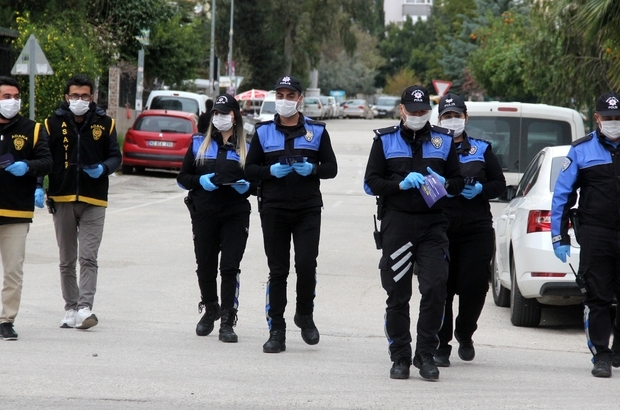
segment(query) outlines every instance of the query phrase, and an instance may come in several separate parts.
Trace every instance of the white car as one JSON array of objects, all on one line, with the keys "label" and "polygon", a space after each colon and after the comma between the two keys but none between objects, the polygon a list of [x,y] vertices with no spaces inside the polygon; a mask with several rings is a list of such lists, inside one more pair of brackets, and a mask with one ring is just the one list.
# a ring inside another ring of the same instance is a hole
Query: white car
[{"label": "white car", "polygon": [[517,187],[515,194],[500,216],[495,218],[494,225],[496,240],[496,248],[492,271],[492,293],[496,305],[510,308],[511,323],[516,326],[535,327],[539,325],[541,314],[541,305],[569,305],[581,303],[584,298],[575,282],[575,276],[568,263],[577,271],[579,258],[579,246],[575,238],[573,229],[568,229],[571,240],[571,255],[565,264],[554,255],[550,232],[551,218],[550,213],[554,186],[570,146],[565,145],[543,148],[531,161]]}]

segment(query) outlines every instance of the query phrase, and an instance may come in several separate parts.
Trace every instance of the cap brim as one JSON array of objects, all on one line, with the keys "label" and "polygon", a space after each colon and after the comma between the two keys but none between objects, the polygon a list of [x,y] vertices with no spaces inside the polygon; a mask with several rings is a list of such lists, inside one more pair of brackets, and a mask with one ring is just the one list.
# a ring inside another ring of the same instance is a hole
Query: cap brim
[{"label": "cap brim", "polygon": [[215,105],[212,109],[211,111],[216,111],[224,113],[228,113],[232,111],[233,109],[230,107],[222,105]]},{"label": "cap brim", "polygon": [[432,109],[430,105],[431,104],[419,103],[405,103],[404,105],[407,111],[410,112],[414,112],[424,110],[430,110]]},{"label": "cap brim", "polygon": [[277,85],[275,89],[276,91],[283,88],[299,92],[302,92],[299,89],[291,85]]},{"label": "cap brim", "polygon": [[615,109],[617,110],[606,110],[598,111],[598,110],[595,112],[601,116],[607,117],[608,116],[619,116],[620,114],[620,109]]},{"label": "cap brim", "polygon": [[440,116],[448,112],[453,112],[462,113],[466,111],[463,108],[459,107],[446,107],[448,108],[444,108],[444,110],[439,113],[439,117]]}]

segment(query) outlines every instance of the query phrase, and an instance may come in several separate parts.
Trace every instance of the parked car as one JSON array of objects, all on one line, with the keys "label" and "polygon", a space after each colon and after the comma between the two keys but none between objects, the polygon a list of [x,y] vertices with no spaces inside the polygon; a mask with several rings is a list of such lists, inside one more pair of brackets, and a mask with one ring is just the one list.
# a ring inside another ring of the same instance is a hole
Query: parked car
[{"label": "parked car", "polygon": [[343,107],[343,118],[357,117],[358,118],[373,119],[374,115],[372,110],[368,104],[366,100],[360,99],[346,101]]},{"label": "parked car", "polygon": [[328,109],[321,101],[320,97],[304,97],[303,102],[303,115],[315,119],[321,119],[326,118],[326,110]]},{"label": "parked car", "polygon": [[[495,218],[494,224],[496,239],[496,250],[493,262],[492,275],[492,293],[496,305],[509,308],[512,325],[519,326],[534,327],[539,325],[541,314],[541,305],[567,305],[578,304],[583,301],[583,296],[575,282],[575,277],[568,263],[563,263],[555,256],[552,245],[550,228],[552,196],[556,181],[570,147],[565,145],[545,148],[536,154],[525,171],[512,199],[505,208],[502,215]],[[577,272],[579,257],[579,249],[572,228],[568,231],[573,245],[568,261]]]},{"label": "parked car", "polygon": [[153,90],[149,95],[145,106],[145,110],[151,110],[158,109],[182,111],[195,114],[198,116],[206,111],[206,102],[209,98],[207,95],[190,92],[170,90]]},{"label": "parked car", "polygon": [[148,110],[142,112],[137,118],[132,127],[127,131],[123,145],[122,162],[122,174],[131,174],[134,170],[141,171],[147,168],[180,169],[185,154],[192,141],[192,135],[198,132],[197,127],[197,118],[196,114],[179,111],[159,110]]},{"label": "parked car", "polygon": [[273,119],[276,113],[275,106],[276,94],[274,90],[269,91],[262,102],[257,121],[268,121]]},{"label": "parked car", "polygon": [[398,107],[400,103],[400,97],[392,96],[380,96],[377,100],[376,104],[374,105],[377,111],[377,118],[391,118],[395,119],[400,117],[400,115]]}]

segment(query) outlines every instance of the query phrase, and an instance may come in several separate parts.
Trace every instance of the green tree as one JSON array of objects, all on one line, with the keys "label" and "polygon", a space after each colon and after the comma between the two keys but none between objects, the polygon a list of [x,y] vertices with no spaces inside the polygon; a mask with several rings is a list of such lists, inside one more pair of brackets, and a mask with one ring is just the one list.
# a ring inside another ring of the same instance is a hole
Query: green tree
[{"label": "green tree", "polygon": [[384,93],[386,94],[400,96],[406,88],[412,85],[420,84],[420,80],[413,70],[406,68],[404,68],[394,75],[387,78],[386,85],[384,88]]}]

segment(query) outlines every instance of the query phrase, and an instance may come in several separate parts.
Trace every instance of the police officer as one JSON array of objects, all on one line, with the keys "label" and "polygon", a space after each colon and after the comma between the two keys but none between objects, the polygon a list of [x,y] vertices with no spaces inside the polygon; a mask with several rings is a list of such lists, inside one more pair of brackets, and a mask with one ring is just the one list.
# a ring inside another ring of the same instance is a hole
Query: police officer
[{"label": "police officer", "polygon": [[21,104],[19,84],[14,78],[0,76],[0,252],[3,268],[3,283],[1,295],[2,309],[0,313],[0,334],[4,340],[17,340],[18,336],[13,325],[20,306],[23,278],[23,266],[27,233],[34,214],[34,206],[43,207],[43,190],[37,187],[37,177],[46,175],[52,168],[52,161],[48,146],[48,134],[40,124],[19,115]]},{"label": "police officer", "polygon": [[298,110],[303,101],[301,84],[295,77],[285,76],[278,80],[275,86],[276,96],[275,107],[277,113],[272,121],[258,123],[246,162],[246,178],[252,181],[260,181],[259,205],[263,234],[265,252],[268,260],[269,274],[266,311],[270,337],[263,347],[264,353],[278,353],[286,349],[286,327],[284,313],[287,302],[287,280],[290,266],[290,243],[292,235],[295,254],[296,286],[297,296],[294,322],[301,330],[302,339],[309,345],[318,344],[320,336],[313,320],[313,314],[316,283],[316,271],[320,232],[322,199],[320,189],[320,179],[334,178],[337,173],[337,162],[325,124],[303,116]]},{"label": "police officer", "polygon": [[564,263],[570,256],[571,241],[568,233],[571,208],[577,201],[577,189],[580,189],[577,213],[579,224],[577,238],[580,245],[579,275],[585,277],[587,293],[584,302],[584,322],[588,346],[593,356],[592,374],[596,377],[611,377],[612,355],[619,355],[608,347],[612,328],[610,309],[615,295],[620,301],[620,101],[620,93],[611,92],[601,95],[597,100],[595,118],[598,128],[586,136],[573,142],[557,180],[553,195],[551,221],[552,239],[555,255]]},{"label": "police officer", "polygon": [[[244,166],[249,146],[245,138],[239,104],[233,96],[226,94],[217,97],[212,111],[211,123],[205,134],[196,134],[185,156],[177,180],[180,185],[190,190],[186,199],[191,218],[199,288],[201,293],[198,312],[206,311],[196,327],[196,335],[208,336],[214,328],[214,321],[220,319],[219,341],[237,343],[238,337],[232,328],[236,325],[238,301],[240,266],[247,242],[251,208],[248,199],[251,192],[249,183],[244,180]],[[221,309],[218,303],[217,283],[218,259],[221,252]]]},{"label": "police officer", "polygon": [[438,345],[437,334],[441,326],[445,301],[449,259],[448,240],[446,235],[447,221],[442,211],[447,198],[443,197],[429,207],[420,192],[427,187],[425,177],[432,173],[444,186],[448,194],[453,196],[461,193],[464,183],[460,173],[458,156],[452,141],[452,130],[431,126],[429,122],[431,108],[427,91],[423,86],[413,85],[404,90],[399,107],[401,121],[399,125],[375,130],[375,135],[365,174],[365,189],[367,193],[379,196],[382,246],[382,257],[379,264],[382,285],[388,294],[385,318],[385,329],[388,339],[390,356],[393,363],[390,373],[392,379],[408,379],[412,359],[409,304],[412,293],[413,265],[417,263],[417,273],[421,297],[417,327],[417,338],[413,363],[425,380],[438,380],[439,374],[433,358]]},{"label": "police officer", "polygon": [[448,367],[453,329],[453,311],[452,306],[455,294],[459,294],[459,310],[454,327],[454,336],[459,343],[458,356],[466,362],[474,359],[475,353],[472,336],[477,328],[477,321],[483,308],[488,288],[489,268],[494,250],[494,234],[489,199],[498,197],[506,189],[506,182],[499,162],[488,142],[470,137],[464,130],[468,119],[466,106],[463,100],[457,95],[449,93],[442,97],[439,103],[439,125],[454,131],[453,142],[460,161],[460,171],[466,182],[465,188],[461,194],[447,200],[443,210],[449,222],[447,233],[449,241],[450,264],[443,324],[439,333],[440,345],[435,356],[435,363],[441,367]]}]

